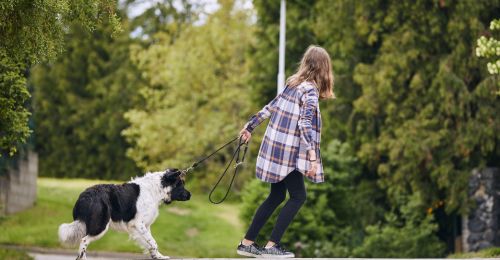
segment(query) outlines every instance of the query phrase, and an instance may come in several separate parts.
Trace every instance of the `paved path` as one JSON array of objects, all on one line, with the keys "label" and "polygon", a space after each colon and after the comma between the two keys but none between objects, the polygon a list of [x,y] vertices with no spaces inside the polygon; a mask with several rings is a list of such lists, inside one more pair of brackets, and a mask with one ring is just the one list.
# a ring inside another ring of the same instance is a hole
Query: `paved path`
[{"label": "paved path", "polygon": [[[34,260],[74,260],[75,258],[75,256],[63,255],[45,254],[35,253],[29,253],[30,256],[34,258]],[[88,260],[93,260],[91,259],[100,260],[106,260],[117,259],[115,258],[102,258],[96,257],[98,258],[92,257],[88,257]]]},{"label": "paved path", "polygon": [[[0,247],[13,249],[25,251],[36,260],[74,260],[76,257],[76,253],[74,250],[60,249],[53,249],[34,247],[25,247],[5,245],[1,245]],[[127,259],[136,260],[149,259],[145,255],[139,254],[127,253],[105,252],[90,252],[86,255],[88,260],[106,260]],[[342,260],[380,260],[382,259],[370,258],[298,258],[296,259],[313,260],[329,259]],[[243,258],[214,258],[220,260],[240,260]],[[443,258],[427,258],[424,260],[450,260]],[[499,258],[479,258],[482,260],[499,260]],[[421,259],[411,259],[400,258],[391,260],[423,260]],[[469,258],[462,260],[480,259],[478,258]],[[192,258],[176,258],[179,259],[194,259]],[[203,258],[206,259],[215,259],[213,258]],[[177,259],[171,256],[171,259]],[[455,260],[461,260],[459,259],[452,259]]]},{"label": "paved path", "polygon": [[[33,253],[29,254],[34,257],[35,260],[74,260],[75,258],[74,256],[70,256],[66,255],[67,256],[45,254]],[[297,258],[295,259],[308,260],[328,259],[343,260],[381,260],[383,259],[367,258]],[[118,257],[114,258],[98,257],[94,257],[88,256],[86,260],[105,260],[128,259],[142,259],[140,258],[126,258]],[[219,260],[241,260],[244,258],[212,258]],[[479,260],[498,260],[498,258],[482,258]],[[396,260],[421,260],[423,259],[406,259],[400,258]],[[446,259],[424,259],[427,260],[448,260]],[[468,259],[461,259],[464,260],[470,260],[476,258],[470,258]],[[210,258],[203,258],[207,260],[210,260]],[[188,257],[183,259],[189,259]],[[174,257],[170,259],[175,259]],[[457,260],[456,258],[452,260]],[[397,259],[390,259],[395,260]],[[146,258],[141,258],[144,259]]]},{"label": "paved path", "polygon": [[[1,249],[2,248],[12,249],[26,252],[36,260],[75,260],[77,252],[73,249],[46,248],[38,247],[27,247],[12,245],[0,245]],[[92,251],[87,253],[87,260],[105,260],[128,259],[147,259],[146,255],[140,254],[128,253],[108,252],[96,251]]]},{"label": "paved path", "polygon": [[[57,254],[49,253],[29,252],[27,253],[35,259],[33,260],[75,260],[76,256],[76,252],[75,254]],[[87,259],[90,260],[106,260],[127,259],[131,259],[135,260],[144,259],[149,259],[144,256],[139,256],[124,254],[119,254],[103,256],[98,254],[87,254]]]}]

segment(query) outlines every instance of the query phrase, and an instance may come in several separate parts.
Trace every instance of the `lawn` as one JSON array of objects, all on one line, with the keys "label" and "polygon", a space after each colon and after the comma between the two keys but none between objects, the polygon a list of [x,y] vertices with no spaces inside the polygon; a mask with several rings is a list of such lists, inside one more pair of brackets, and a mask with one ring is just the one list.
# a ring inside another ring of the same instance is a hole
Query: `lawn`
[{"label": "lawn", "polygon": [[10,249],[0,248],[0,259],[17,260],[31,260],[34,259],[24,252],[19,251]]},{"label": "lawn", "polygon": [[[152,232],[158,243],[160,250],[164,255],[188,257],[235,257],[236,246],[243,234],[243,229],[238,217],[238,206],[233,203],[226,203],[215,205],[209,203],[205,194],[194,194],[189,202],[175,202],[169,205],[163,205],[160,209],[160,215],[152,227]],[[9,244],[55,248],[60,247],[57,236],[58,225],[72,221],[72,208],[80,192],[99,181],[72,179],[66,180],[47,178],[38,178],[38,197],[35,207],[20,213],[0,219],[0,244]],[[128,235],[111,230],[103,238],[89,246],[89,250],[132,252],[140,253],[141,249],[132,241],[128,239]]]}]

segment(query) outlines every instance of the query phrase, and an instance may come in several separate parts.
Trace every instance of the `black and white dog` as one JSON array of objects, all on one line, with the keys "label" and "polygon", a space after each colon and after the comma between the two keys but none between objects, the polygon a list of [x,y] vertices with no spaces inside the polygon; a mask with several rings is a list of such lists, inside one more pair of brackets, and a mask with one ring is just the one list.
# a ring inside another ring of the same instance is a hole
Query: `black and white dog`
[{"label": "black and white dog", "polygon": [[60,225],[58,233],[61,242],[68,245],[80,245],[77,259],[86,259],[86,250],[90,242],[100,239],[110,227],[115,230],[128,232],[131,238],[135,240],[154,259],[166,259],[170,258],[159,253],[157,244],[150,231],[150,227],[159,214],[159,206],[163,203],[168,204],[175,200],[186,201],[190,199],[191,193],[184,188],[184,181],[181,172],[176,169],[169,169],[162,172],[147,173],[147,174],[120,185],[108,184],[103,184],[92,186],[81,193],[73,209],[73,223]]}]

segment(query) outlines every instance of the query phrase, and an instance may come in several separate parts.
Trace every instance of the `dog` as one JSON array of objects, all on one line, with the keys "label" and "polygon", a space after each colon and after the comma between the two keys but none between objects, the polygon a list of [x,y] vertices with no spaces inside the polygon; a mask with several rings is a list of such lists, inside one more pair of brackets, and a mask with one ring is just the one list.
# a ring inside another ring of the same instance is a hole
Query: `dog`
[{"label": "dog", "polygon": [[173,201],[188,201],[192,194],[184,188],[184,173],[176,169],[167,169],[166,171],[149,173],[121,185],[107,184],[101,184],[90,187],[81,193],[73,209],[73,222],[60,225],[58,232],[60,243],[67,245],[79,245],[79,251],[76,259],[86,259],[86,251],[90,243],[103,237],[110,227],[114,230],[128,232],[131,238],[137,242],[153,259],[169,259],[168,255],[164,257],[158,250],[157,244],[151,233],[150,228],[159,214],[159,205],[164,204],[169,204]]}]

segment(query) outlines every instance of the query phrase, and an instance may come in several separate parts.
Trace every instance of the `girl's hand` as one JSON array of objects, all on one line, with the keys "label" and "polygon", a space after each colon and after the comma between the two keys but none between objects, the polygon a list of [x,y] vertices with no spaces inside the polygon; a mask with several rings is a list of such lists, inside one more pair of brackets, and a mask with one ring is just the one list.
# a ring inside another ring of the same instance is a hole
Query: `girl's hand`
[{"label": "girl's hand", "polygon": [[316,174],[316,173],[318,166],[318,162],[316,161],[310,161],[311,165],[311,169],[310,170],[306,172],[306,176],[313,178]]},{"label": "girl's hand", "polygon": [[308,159],[311,164],[311,168],[310,170],[306,172],[306,176],[311,177],[311,178],[315,176],[318,166],[318,164],[315,150],[309,150],[308,153]]},{"label": "girl's hand", "polygon": [[249,143],[247,142],[249,141],[251,137],[251,133],[247,130],[245,129],[247,128],[243,128],[240,132],[241,133],[239,133],[242,138],[242,139],[245,143]]}]

